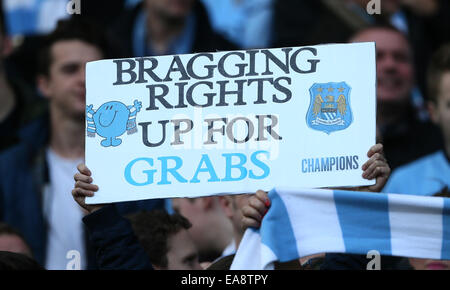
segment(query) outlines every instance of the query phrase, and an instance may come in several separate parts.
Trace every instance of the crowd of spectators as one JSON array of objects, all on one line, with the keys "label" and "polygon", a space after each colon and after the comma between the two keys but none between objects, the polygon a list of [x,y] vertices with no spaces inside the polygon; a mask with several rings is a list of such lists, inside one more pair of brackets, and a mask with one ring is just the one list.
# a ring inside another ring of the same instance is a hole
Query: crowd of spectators
[{"label": "crowd of spectators", "polygon": [[[99,188],[91,182],[93,174],[84,165],[85,113],[85,66],[87,62],[108,58],[151,56],[249,49],[374,41],[376,45],[377,81],[377,143],[383,143],[380,153],[393,171],[383,191],[431,196],[440,192],[447,192],[450,182],[450,0],[106,0],[52,1],[46,0],[2,1],[0,5],[0,229],[0,265],[10,265],[15,269],[66,269],[68,264],[67,252],[75,250],[80,254],[80,269],[227,269],[247,227],[257,225],[246,221],[242,209],[252,210],[251,195],[215,196],[190,199],[146,200],[105,206],[85,205],[84,198]],[[427,264],[421,260],[395,261],[386,267],[427,269]],[[341,261],[359,264],[362,258],[335,256],[324,264],[343,268]],[[112,249],[107,237],[112,231],[119,242]],[[266,211],[270,204],[263,203]]]}]

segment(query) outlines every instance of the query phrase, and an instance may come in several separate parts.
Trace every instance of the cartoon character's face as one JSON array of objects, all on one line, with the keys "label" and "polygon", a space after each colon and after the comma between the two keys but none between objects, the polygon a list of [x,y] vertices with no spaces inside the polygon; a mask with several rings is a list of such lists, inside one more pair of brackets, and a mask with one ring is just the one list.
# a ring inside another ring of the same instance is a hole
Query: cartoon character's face
[{"label": "cartoon character's face", "polygon": [[124,104],[120,102],[113,101],[104,104],[100,106],[100,107],[93,116],[93,117],[98,135],[105,137],[117,137],[121,135],[126,131],[127,123],[129,116],[129,112],[128,108]]}]

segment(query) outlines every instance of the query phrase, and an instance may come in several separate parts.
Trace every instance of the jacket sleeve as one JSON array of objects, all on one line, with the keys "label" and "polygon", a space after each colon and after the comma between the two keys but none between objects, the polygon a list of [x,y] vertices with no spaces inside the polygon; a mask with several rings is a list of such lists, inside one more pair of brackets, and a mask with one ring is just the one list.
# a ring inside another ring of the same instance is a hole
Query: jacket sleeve
[{"label": "jacket sleeve", "polygon": [[129,221],[120,215],[114,205],[107,205],[107,206],[84,217],[83,221],[88,230],[89,237],[95,250],[96,260],[100,269],[117,270],[146,270],[153,269],[148,256],[134,234],[132,227]]}]

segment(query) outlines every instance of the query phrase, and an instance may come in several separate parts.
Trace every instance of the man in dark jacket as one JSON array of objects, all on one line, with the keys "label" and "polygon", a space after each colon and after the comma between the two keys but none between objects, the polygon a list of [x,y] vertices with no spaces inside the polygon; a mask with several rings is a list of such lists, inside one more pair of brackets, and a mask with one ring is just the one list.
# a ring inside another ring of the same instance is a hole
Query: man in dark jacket
[{"label": "man in dark jacket", "polygon": [[159,0],[145,0],[142,4],[138,5],[132,10],[124,14],[110,32],[110,37],[113,43],[120,48],[119,53],[121,57],[132,57],[151,56],[171,54],[182,54],[204,52],[214,52],[218,50],[231,50],[236,49],[235,45],[229,42],[224,38],[213,31],[206,11],[200,1],[192,0],[179,0],[175,1]]},{"label": "man in dark jacket", "polygon": [[[73,176],[77,164],[83,162],[84,154],[85,122],[85,63],[106,57],[106,49],[100,33],[95,30],[91,24],[79,19],[73,19],[60,22],[56,30],[50,35],[40,58],[41,63],[38,84],[42,93],[49,101],[49,115],[30,124],[27,129],[33,137],[31,142],[22,142],[5,150],[0,156],[0,221],[4,221],[20,231],[30,245],[37,261],[48,269],[66,269],[70,261],[66,256],[74,250],[79,252],[81,269],[95,267],[91,249],[86,244],[83,225],[81,221],[84,213],[73,201],[70,192],[73,186]],[[155,207],[163,207],[163,201],[148,201],[144,202],[123,204],[118,206],[122,213],[128,213],[140,208],[151,209]]]}]

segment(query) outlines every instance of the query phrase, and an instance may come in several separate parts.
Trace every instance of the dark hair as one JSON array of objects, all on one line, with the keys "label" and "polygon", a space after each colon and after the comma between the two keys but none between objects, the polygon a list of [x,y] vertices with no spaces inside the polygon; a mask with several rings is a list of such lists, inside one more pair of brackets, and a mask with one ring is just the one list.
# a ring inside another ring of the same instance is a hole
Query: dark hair
[{"label": "dark hair", "polygon": [[449,44],[444,45],[437,50],[433,55],[430,61],[427,73],[427,78],[428,94],[431,101],[436,103],[439,93],[439,88],[443,74],[450,71],[450,42]]},{"label": "dark hair", "polygon": [[5,235],[11,235],[19,237],[25,244],[28,248],[30,252],[31,256],[32,255],[32,251],[31,248],[24,237],[21,232],[9,225],[5,223],[1,222],[0,223],[0,236]]},{"label": "dark hair", "polygon": [[0,251],[0,271],[9,270],[45,270],[45,268],[41,266],[38,262],[31,258],[23,254],[16,253],[4,251]]},{"label": "dark hair", "polygon": [[1,222],[0,223],[0,235],[6,234],[11,235],[16,235],[22,238],[23,238],[20,232],[16,230],[16,229],[5,223]]},{"label": "dark hair", "polygon": [[387,30],[396,33],[400,34],[402,36],[409,42],[408,38],[406,37],[404,33],[390,23],[388,23],[384,22],[379,24],[374,25],[370,25],[366,27],[360,29],[355,32],[350,38],[350,40],[354,38],[356,36],[366,31],[375,30]]},{"label": "dark hair", "polygon": [[191,223],[183,216],[177,213],[171,215],[164,211],[160,210],[154,210],[150,211],[144,211],[127,216],[132,225],[134,232],[153,264],[164,268],[168,266],[167,253],[169,251],[168,244],[168,240],[169,238],[183,229],[188,229],[191,227]]},{"label": "dark hair", "polygon": [[353,34],[350,38],[348,42],[350,42],[357,36],[367,31],[376,30],[385,30],[396,33],[402,37],[405,38],[403,39],[407,42],[410,52],[411,56],[411,60],[413,56],[413,52],[411,43],[409,38],[401,31],[390,23],[382,23],[384,24],[379,24],[366,27],[359,30]]},{"label": "dark hair", "polygon": [[20,237],[21,239],[25,241],[25,239],[21,233],[22,232],[20,232],[11,226],[5,223],[1,222],[0,223],[0,236],[3,235],[12,235]]},{"label": "dark hair", "polygon": [[105,58],[107,56],[108,48],[107,40],[105,34],[94,24],[78,16],[74,16],[71,18],[58,21],[56,29],[45,38],[44,42],[39,54],[38,61],[38,74],[44,75],[48,76],[52,60],[51,50],[53,45],[59,41],[78,40],[85,42],[98,48]]}]

